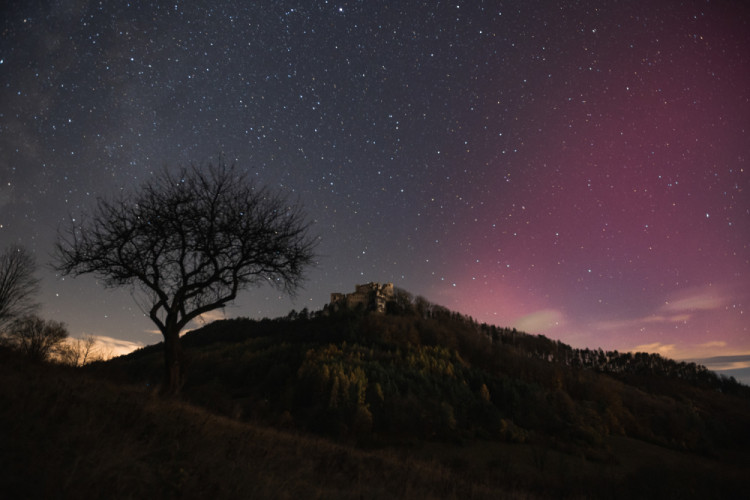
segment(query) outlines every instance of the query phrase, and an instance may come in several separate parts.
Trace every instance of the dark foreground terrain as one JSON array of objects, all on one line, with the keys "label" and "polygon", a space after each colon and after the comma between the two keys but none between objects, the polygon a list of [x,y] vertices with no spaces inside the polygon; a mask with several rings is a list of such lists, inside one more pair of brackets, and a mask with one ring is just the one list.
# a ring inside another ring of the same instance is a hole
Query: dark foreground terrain
[{"label": "dark foreground terrain", "polygon": [[695,367],[657,358],[576,350],[540,337],[489,328],[456,315],[438,318],[402,312],[388,315],[350,314],[259,321],[241,320],[214,323],[183,338],[190,363],[189,380],[179,398],[165,398],[156,394],[162,359],[157,345],[121,358],[79,369],[30,362],[9,351],[0,351],[0,485],[3,498],[566,498],[738,498],[746,495],[750,466],[750,400],[745,387]]},{"label": "dark foreground terrain", "polygon": [[303,436],[245,422],[239,422],[175,400],[166,401],[145,390],[119,386],[56,366],[35,366],[5,356],[0,365],[0,464],[0,483],[4,498],[412,498],[492,498],[494,492],[487,486],[473,484],[445,466],[404,453],[363,451],[314,437]]}]

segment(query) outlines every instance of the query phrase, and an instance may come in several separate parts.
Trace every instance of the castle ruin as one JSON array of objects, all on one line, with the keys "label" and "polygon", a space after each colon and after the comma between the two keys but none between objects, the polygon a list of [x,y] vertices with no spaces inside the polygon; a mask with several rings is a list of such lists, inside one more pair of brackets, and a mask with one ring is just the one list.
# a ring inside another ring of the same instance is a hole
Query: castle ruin
[{"label": "castle ruin", "polygon": [[344,307],[351,309],[363,308],[366,310],[383,313],[386,311],[386,303],[392,299],[394,292],[394,287],[392,283],[386,283],[382,284],[374,282],[360,285],[355,285],[355,292],[347,294],[341,293],[331,293],[330,305],[335,308]]}]

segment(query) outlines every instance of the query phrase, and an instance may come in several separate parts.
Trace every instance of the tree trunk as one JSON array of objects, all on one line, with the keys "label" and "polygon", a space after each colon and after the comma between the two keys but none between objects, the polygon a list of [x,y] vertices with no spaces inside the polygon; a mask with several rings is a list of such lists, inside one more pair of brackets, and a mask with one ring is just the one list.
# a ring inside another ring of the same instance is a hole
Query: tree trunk
[{"label": "tree trunk", "polygon": [[165,381],[162,390],[162,392],[168,395],[178,395],[184,382],[185,373],[184,358],[179,336],[179,329],[174,326],[168,326],[164,333],[165,347],[164,353],[165,357]]}]

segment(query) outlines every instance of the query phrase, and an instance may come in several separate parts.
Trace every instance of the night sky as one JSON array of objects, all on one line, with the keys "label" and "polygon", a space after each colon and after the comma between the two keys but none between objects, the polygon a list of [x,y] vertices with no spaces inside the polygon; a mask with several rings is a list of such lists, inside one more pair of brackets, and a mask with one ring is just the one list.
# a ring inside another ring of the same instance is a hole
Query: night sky
[{"label": "night sky", "polygon": [[214,161],[221,156],[249,171],[256,180],[301,201],[320,240],[320,260],[294,301],[269,288],[250,289],[223,315],[274,318],[297,308],[321,309],[333,291],[352,292],[356,283],[387,282],[481,321],[540,334],[580,347],[657,352],[677,359],[723,356],[739,368],[750,353],[750,9],[742,1],[356,2],[99,2],[85,1],[17,2],[3,10],[0,59],[0,243],[24,245],[35,252],[43,279],[42,316],[66,322],[72,336],[94,334],[125,347],[161,341],[127,290],[106,290],[91,277],[61,279],[49,266],[57,228],[93,207],[97,197],[134,189],[165,166]]}]

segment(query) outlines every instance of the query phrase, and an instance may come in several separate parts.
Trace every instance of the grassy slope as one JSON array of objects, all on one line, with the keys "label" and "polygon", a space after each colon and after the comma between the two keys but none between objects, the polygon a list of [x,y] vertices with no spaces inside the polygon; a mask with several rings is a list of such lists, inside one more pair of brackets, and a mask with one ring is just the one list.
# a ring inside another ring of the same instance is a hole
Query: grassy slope
[{"label": "grassy slope", "polygon": [[[598,421],[596,403],[608,399],[625,404],[616,415],[634,420],[622,423],[641,433],[601,432],[602,440],[586,446],[567,424],[562,433],[538,427],[525,444],[472,438],[473,433],[459,432],[449,434],[463,437],[442,442],[411,434],[378,440],[382,449],[367,451],[350,446],[340,435],[338,444],[302,433],[305,407],[291,405],[298,432],[290,433],[259,424],[251,411],[272,395],[301,390],[297,366],[311,353],[333,345],[356,351],[352,338],[369,346],[362,357],[332,359],[348,370],[358,365],[367,368],[371,382],[382,367],[390,378],[409,375],[407,391],[421,391],[414,367],[403,362],[414,349],[403,342],[406,334],[424,342],[435,330],[413,331],[410,322],[392,318],[377,318],[362,325],[335,322],[229,322],[213,324],[184,338],[192,359],[192,387],[186,387],[186,398],[201,402],[207,410],[154,396],[144,382],[160,377],[162,359],[157,345],[88,371],[65,370],[59,367],[31,365],[6,353],[0,364],[0,484],[16,498],[50,497],[191,498],[473,498],[594,497],[613,498],[718,497],[733,498],[743,491],[750,465],[750,454],[740,446],[725,447],[727,437],[747,421],[747,401],[673,381],[651,377],[632,386],[588,370],[566,370],[501,349],[500,368],[506,375],[532,381],[536,390],[517,401],[519,408],[552,416],[562,408],[581,426]],[[691,432],[710,424],[705,434],[719,445],[686,452],[658,434],[685,422]],[[437,330],[436,345],[456,345],[467,355],[484,351]],[[463,386],[462,378],[428,377],[421,383],[451,382],[440,390],[456,391]],[[685,410],[695,407],[700,419],[684,419]],[[393,341],[400,345],[401,359],[392,354]],[[559,384],[573,399],[549,388]],[[211,413],[250,418],[249,423]],[[101,379],[104,375],[121,380],[119,385]],[[669,418],[678,409],[682,417]],[[464,372],[470,379],[479,372]]]},{"label": "grassy slope", "polygon": [[745,481],[748,463],[729,465],[709,458],[682,453],[622,437],[612,437],[608,444],[619,458],[617,462],[597,463],[540,446],[476,441],[460,445],[441,443],[414,443],[409,447],[366,451],[320,439],[228,419],[178,401],[161,399],[144,390],[114,385],[75,371],[52,366],[30,365],[16,358],[6,357],[0,361],[0,483],[5,498],[439,498],[534,498],[559,497],[646,498],[735,497]]},{"label": "grassy slope", "polygon": [[[434,462],[398,456],[389,452],[369,452],[312,438],[227,419],[177,401],[165,401],[139,389],[118,386],[58,367],[33,365],[5,354],[0,362],[0,479],[4,498],[413,498],[496,498],[498,494],[509,495],[499,489],[469,483],[451,470]],[[510,497],[529,498],[524,494],[514,494]]]}]

